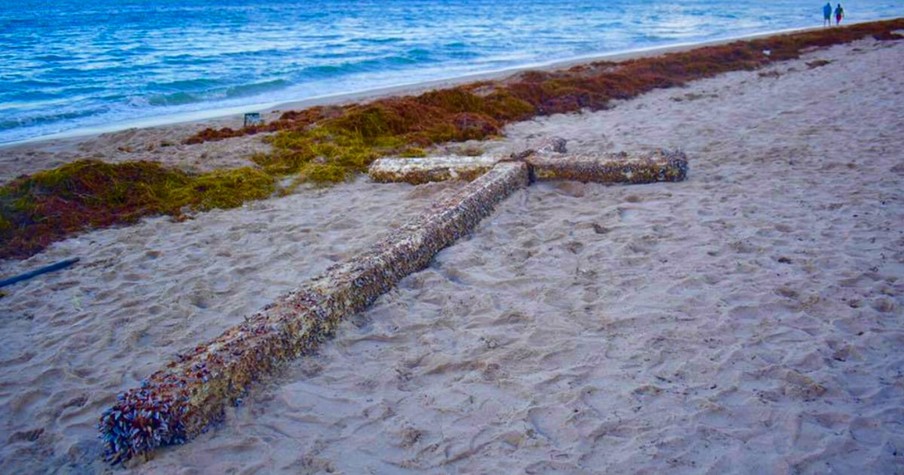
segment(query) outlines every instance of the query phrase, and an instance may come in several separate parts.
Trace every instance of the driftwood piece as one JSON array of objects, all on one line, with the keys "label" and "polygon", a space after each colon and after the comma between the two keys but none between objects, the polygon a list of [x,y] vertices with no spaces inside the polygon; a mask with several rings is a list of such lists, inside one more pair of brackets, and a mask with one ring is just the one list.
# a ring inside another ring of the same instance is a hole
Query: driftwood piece
[{"label": "driftwood piece", "polygon": [[685,180],[688,168],[687,159],[684,153],[677,151],[658,151],[640,154],[616,153],[566,154],[557,151],[564,150],[565,141],[561,139],[552,139],[537,151],[529,149],[505,159],[491,156],[469,157],[454,157],[447,156],[409,159],[401,158],[388,158],[375,161],[368,170],[371,178],[379,182],[404,182],[415,184],[453,179],[471,180],[482,174],[496,163],[502,161],[524,161],[529,165],[532,179],[543,181],[550,180],[575,180],[585,182],[610,183],[629,183],[634,184]]},{"label": "driftwood piece", "polygon": [[114,463],[122,462],[165,445],[182,443],[201,433],[209,424],[222,418],[227,405],[242,397],[252,382],[270,373],[280,363],[311,351],[331,333],[345,317],[363,310],[407,275],[427,267],[435,254],[472,230],[480,220],[491,213],[495,205],[515,191],[528,185],[528,166],[523,163],[500,163],[485,174],[452,195],[435,203],[430,210],[410,221],[365,252],[334,267],[224,333],[213,341],[197,346],[145,380],[140,387],[119,395],[117,402],[102,415],[99,428],[106,447],[106,459]]},{"label": "driftwood piece", "polygon": [[614,153],[608,154],[570,154],[565,156],[556,154],[540,153],[529,154],[523,160],[530,165],[532,178],[539,181],[556,180],[572,180],[584,182],[641,184],[666,181],[671,182],[683,181],[686,177],[688,169],[687,156],[682,152],[661,150],[643,154]]},{"label": "driftwood piece", "polygon": [[18,283],[46,273],[52,272],[66,268],[80,261],[80,258],[71,258],[54,263],[16,276],[2,280],[0,280],[0,288]]},{"label": "driftwood piece", "polygon": [[500,159],[495,157],[487,156],[468,157],[464,156],[437,156],[424,158],[384,158],[375,160],[369,168],[368,173],[372,180],[383,183],[390,182],[405,182],[413,184],[451,180],[462,180],[471,181],[489,171]]}]

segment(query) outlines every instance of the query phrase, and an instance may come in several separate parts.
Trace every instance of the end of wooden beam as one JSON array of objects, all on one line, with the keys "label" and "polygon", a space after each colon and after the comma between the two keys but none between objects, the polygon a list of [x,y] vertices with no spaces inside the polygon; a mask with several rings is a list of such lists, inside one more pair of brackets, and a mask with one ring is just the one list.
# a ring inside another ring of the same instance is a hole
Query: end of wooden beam
[{"label": "end of wooden beam", "polygon": [[606,154],[570,154],[566,156],[539,152],[528,155],[523,160],[531,167],[532,179],[540,181],[559,180],[571,180],[584,182],[638,184],[660,182],[674,182],[686,180],[689,165],[686,156],[682,151],[657,150],[658,151],[641,154],[614,153]]}]

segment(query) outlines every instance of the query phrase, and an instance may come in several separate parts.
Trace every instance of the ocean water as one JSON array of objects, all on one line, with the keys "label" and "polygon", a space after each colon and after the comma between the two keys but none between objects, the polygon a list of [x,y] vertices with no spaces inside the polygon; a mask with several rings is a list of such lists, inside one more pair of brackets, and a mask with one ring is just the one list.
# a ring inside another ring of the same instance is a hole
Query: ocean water
[{"label": "ocean water", "polygon": [[[0,0],[0,144],[92,129],[125,127],[139,120],[165,121],[216,114],[225,110],[254,110],[279,103],[582,57],[680,43],[690,43],[821,24],[821,1],[778,0],[765,2],[710,0],[659,1],[645,0],[207,0]],[[845,3],[849,22],[904,16],[903,0],[863,0]]]}]

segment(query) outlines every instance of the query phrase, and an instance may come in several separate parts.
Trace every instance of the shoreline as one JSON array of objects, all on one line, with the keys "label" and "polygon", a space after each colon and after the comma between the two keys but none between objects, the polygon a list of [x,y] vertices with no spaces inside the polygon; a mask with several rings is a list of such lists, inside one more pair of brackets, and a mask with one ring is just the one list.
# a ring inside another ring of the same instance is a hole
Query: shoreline
[{"label": "shoreline", "polygon": [[[143,216],[162,214],[181,219],[189,212],[234,207],[275,194],[285,195],[304,183],[339,183],[363,172],[374,159],[389,155],[410,156],[487,153],[483,147],[461,149],[476,140],[503,139],[506,128],[520,122],[564,113],[601,111],[620,101],[662,88],[686,87],[690,82],[731,71],[756,70],[835,44],[874,38],[880,41],[900,40],[904,31],[904,19],[750,39],[717,46],[686,45],[669,48],[685,52],[664,54],[662,49],[631,53],[632,60],[621,62],[599,62],[563,69],[529,72],[494,81],[472,82],[461,86],[432,89],[419,95],[393,96],[334,107],[316,107],[284,113],[277,118],[265,117],[265,126],[245,128],[220,123],[220,129],[210,129],[211,122],[130,130],[83,139],[49,142],[0,154],[0,180],[9,180],[0,215],[0,234],[7,243],[0,251],[3,257],[27,257],[56,241],[89,228],[131,223]],[[124,188],[134,188],[139,192],[122,195]]]},{"label": "shoreline", "polygon": [[[317,106],[340,105],[356,102],[368,102],[385,98],[417,94],[433,90],[454,87],[476,82],[502,80],[527,71],[555,71],[602,61],[618,62],[687,51],[698,48],[723,45],[739,41],[748,41],[782,35],[823,30],[824,26],[814,26],[776,30],[733,37],[649,47],[574,57],[569,59],[530,64],[491,71],[385,87],[317,96],[305,99],[254,104],[130,120],[106,126],[92,126],[6,143],[0,143],[0,152],[20,151],[30,148],[39,148],[77,144],[104,135],[133,130],[153,129],[177,126],[210,127],[215,128],[241,123],[242,115],[247,112],[258,112],[265,117],[272,117],[288,110],[300,110]],[[899,19],[904,17],[889,17],[843,24],[847,26]]]}]

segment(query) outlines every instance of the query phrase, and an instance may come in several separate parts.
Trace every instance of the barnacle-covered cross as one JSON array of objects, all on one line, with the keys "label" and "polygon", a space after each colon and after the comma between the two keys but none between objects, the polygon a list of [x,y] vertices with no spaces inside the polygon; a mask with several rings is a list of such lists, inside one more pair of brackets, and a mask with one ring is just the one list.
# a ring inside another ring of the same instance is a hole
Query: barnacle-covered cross
[{"label": "barnacle-covered cross", "polygon": [[108,462],[123,463],[138,456],[146,456],[160,446],[183,443],[204,431],[210,424],[223,418],[225,408],[243,396],[253,382],[271,373],[278,364],[312,351],[331,334],[344,318],[363,310],[407,275],[426,268],[437,252],[453,244],[458,238],[467,234],[506,197],[533,182],[547,180],[573,180],[604,183],[644,183],[685,180],[688,161],[682,152],[658,151],[642,155],[614,154],[567,155],[563,139],[551,139],[542,147],[506,157],[437,157],[421,159],[380,159],[371,166],[370,175],[376,181],[401,181],[416,183],[458,178],[473,181],[432,205],[424,214],[406,223],[361,254],[335,266],[226,331],[219,337],[179,355],[136,388],[120,394],[115,404],[103,413],[99,426]]}]

